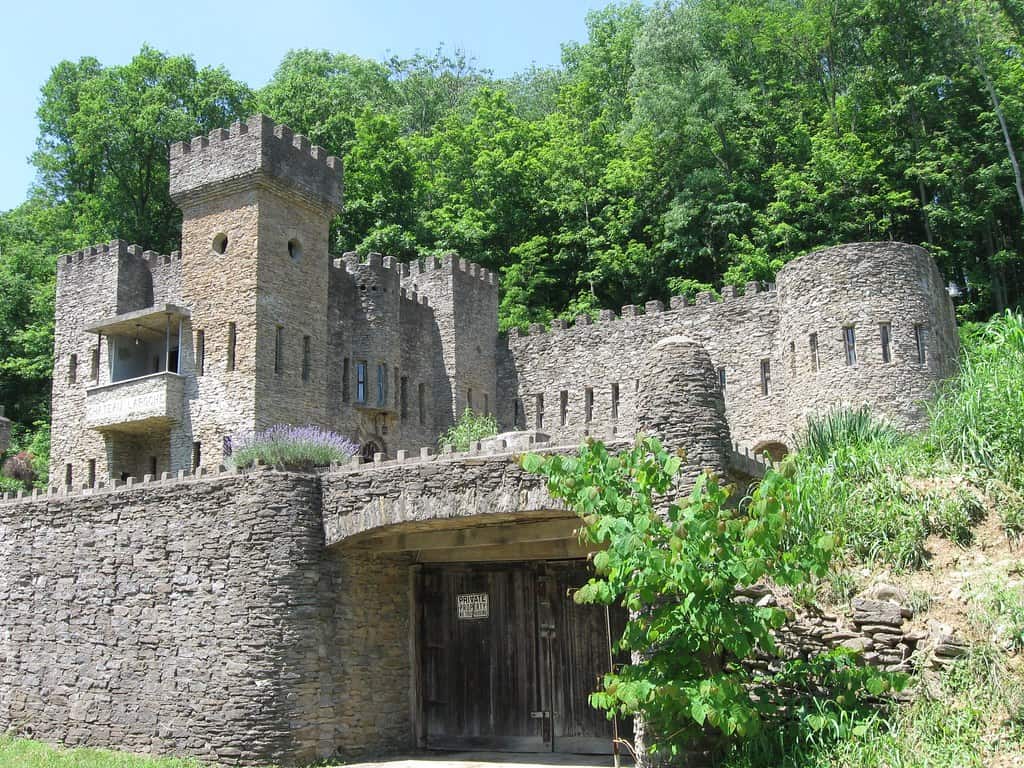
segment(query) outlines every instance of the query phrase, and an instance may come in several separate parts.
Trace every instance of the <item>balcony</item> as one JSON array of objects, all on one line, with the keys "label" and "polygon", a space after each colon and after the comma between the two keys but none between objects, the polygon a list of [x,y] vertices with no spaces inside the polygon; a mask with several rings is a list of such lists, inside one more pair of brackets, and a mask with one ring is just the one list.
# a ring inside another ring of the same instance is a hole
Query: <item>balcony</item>
[{"label": "balcony", "polygon": [[86,401],[86,426],[101,431],[143,432],[155,429],[165,429],[181,420],[183,404],[184,378],[178,374],[165,371],[87,389]]}]

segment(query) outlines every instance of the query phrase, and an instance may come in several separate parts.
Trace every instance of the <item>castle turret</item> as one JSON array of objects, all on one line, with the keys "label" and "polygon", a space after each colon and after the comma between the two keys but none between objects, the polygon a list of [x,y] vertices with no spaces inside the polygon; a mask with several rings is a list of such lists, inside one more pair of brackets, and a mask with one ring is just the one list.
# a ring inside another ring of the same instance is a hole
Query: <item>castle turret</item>
[{"label": "castle turret", "polygon": [[784,363],[780,368],[789,423],[800,429],[809,414],[826,412],[830,407],[870,405],[873,412],[903,427],[920,427],[926,418],[924,403],[931,398],[937,383],[955,372],[958,346],[954,309],[934,260],[922,247],[899,243],[881,242],[849,244],[814,252],[788,263],[778,274],[779,326],[775,357]]},{"label": "castle turret", "polygon": [[498,292],[494,273],[477,265],[449,254],[439,260],[432,258],[412,262],[403,273],[402,286],[410,293],[426,296],[433,311],[442,350],[446,385],[437,382],[431,397],[435,416],[434,425],[441,431],[468,407],[480,413],[495,412]]},{"label": "castle turret", "polygon": [[342,206],[342,163],[303,137],[261,115],[171,147],[170,196],[182,208],[182,300],[191,307],[191,339],[184,357],[196,374],[186,399],[195,406],[189,415],[195,454],[214,464],[220,461],[222,438],[279,423],[324,423],[326,416],[327,373],[328,241],[330,219]]},{"label": "castle turret", "polygon": [[668,336],[650,346],[638,384],[637,411],[637,430],[658,437],[667,449],[685,451],[686,478],[692,482],[700,471],[709,469],[720,475],[726,471],[730,439],[722,393],[718,385],[716,372],[707,350],[698,342],[685,336]]}]

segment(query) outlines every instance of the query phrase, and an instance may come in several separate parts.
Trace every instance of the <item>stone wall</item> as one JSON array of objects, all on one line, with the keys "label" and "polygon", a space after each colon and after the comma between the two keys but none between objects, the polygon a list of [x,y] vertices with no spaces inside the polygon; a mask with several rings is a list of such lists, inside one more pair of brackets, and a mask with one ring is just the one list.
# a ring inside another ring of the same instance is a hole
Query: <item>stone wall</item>
[{"label": "stone wall", "polygon": [[[400,524],[402,531],[464,530],[471,543],[475,525],[529,523],[551,516],[565,518],[538,477],[525,474],[510,453],[476,453],[354,466],[318,476],[267,471],[165,480],[71,495],[52,493],[0,501],[0,689],[0,729],[68,745],[113,747],[140,753],[188,755],[223,764],[300,764],[332,756],[345,758],[412,749],[415,696],[411,626],[411,552],[379,553],[365,539]],[[840,645],[863,652],[866,662],[906,671],[912,654],[925,652],[936,666],[964,651],[950,636],[933,637],[907,625],[910,612],[897,594],[876,590],[853,601],[851,615],[803,612],[778,635],[783,656],[798,657]],[[792,600],[767,588],[754,588],[738,598],[792,608]],[[767,670],[778,661],[765,655],[755,663]],[[549,452],[576,448],[538,446]]]},{"label": "stone wall", "polygon": [[[560,509],[561,505],[550,498],[541,477],[524,472],[516,460],[516,454],[505,452],[472,455],[406,457],[404,450],[396,460],[373,465],[360,465],[324,475],[323,482],[324,525],[326,540],[329,546],[359,534],[401,523],[424,523],[471,518],[477,523],[500,520],[519,513]],[[562,448],[572,452],[576,448]]]},{"label": "stone wall", "polygon": [[[704,345],[724,386],[726,414],[733,441],[750,450],[776,443],[791,447],[808,414],[842,404],[859,405],[866,402],[899,425],[913,427],[921,421],[921,405],[937,382],[951,374],[956,365],[956,327],[952,307],[935,264],[922,248],[896,243],[868,243],[831,248],[796,259],[779,272],[777,290],[764,291],[756,282],[748,285],[743,297],[727,286],[719,302],[705,292],[692,301],[675,296],[667,309],[658,301],[601,313],[597,321],[581,316],[572,326],[558,319],[549,329],[535,324],[527,334],[509,332],[505,348],[499,349],[500,415],[503,425],[542,429],[561,442],[589,434],[600,436],[631,434],[637,427],[637,399],[642,373],[656,343],[665,336],[684,335]],[[861,352],[855,365],[847,366],[843,346],[843,328],[856,325]],[[891,324],[893,360],[881,362],[877,329],[883,321]],[[927,329],[927,364],[917,364],[914,325]],[[812,332],[818,339],[818,366],[811,366],[809,339]]]},{"label": "stone wall", "polygon": [[402,287],[411,295],[425,296],[433,313],[440,345],[440,359],[437,366],[438,375],[431,380],[433,421],[436,434],[440,434],[470,406],[478,412],[497,412],[497,368],[496,364],[498,292],[494,273],[449,253],[440,259],[430,257],[402,266]]},{"label": "stone wall", "polygon": [[723,300],[715,303],[710,294],[701,294],[695,303],[678,296],[668,310],[655,300],[642,309],[627,305],[620,314],[604,310],[596,321],[581,316],[572,326],[556,320],[549,329],[534,325],[526,335],[513,330],[507,336],[507,349],[499,353],[501,423],[545,430],[557,441],[577,440],[587,434],[602,437],[633,434],[636,430],[639,387],[654,345],[666,336],[683,335],[704,345],[716,370],[724,368],[726,416],[735,440],[749,447],[754,435],[776,435],[789,433],[780,395],[773,391],[763,396],[759,383],[761,359],[771,358],[778,320],[776,295],[751,285],[746,296],[739,297],[727,292]]},{"label": "stone wall", "polygon": [[337,649],[329,646],[332,606],[323,601],[333,582],[323,580],[323,543],[316,478],[268,473],[195,482],[164,484],[72,497],[51,496],[28,502],[0,504],[0,598],[5,614],[0,631],[0,732],[8,729],[71,745],[116,746],[130,751],[190,755],[217,761],[284,762],[316,759],[322,741],[334,741],[335,715],[320,702],[321,676],[330,677]]},{"label": "stone wall", "polygon": [[4,406],[0,405],[0,454],[4,453],[9,447],[11,432],[11,421],[4,416]]},{"label": "stone wall", "polygon": [[[921,247],[897,243],[857,243],[819,251],[788,263],[777,276],[780,317],[778,354],[784,362],[786,408],[793,419],[837,405],[870,405],[875,412],[905,427],[921,427],[926,416],[923,405],[931,396],[937,383],[955,373],[959,345],[953,307],[933,258]],[[848,327],[853,334],[856,361],[848,364],[843,333]],[[882,325],[889,329],[889,362],[883,359]],[[915,328],[923,335],[925,361],[919,362]],[[817,339],[817,365],[810,351],[811,334]]]}]

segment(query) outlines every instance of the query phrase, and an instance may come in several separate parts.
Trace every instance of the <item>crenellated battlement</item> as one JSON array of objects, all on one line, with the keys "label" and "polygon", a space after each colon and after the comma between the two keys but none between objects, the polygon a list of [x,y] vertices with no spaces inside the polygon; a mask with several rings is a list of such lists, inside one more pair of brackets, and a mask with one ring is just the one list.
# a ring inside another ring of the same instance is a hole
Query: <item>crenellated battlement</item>
[{"label": "crenellated battlement", "polygon": [[458,272],[474,277],[489,285],[495,286],[497,283],[495,273],[475,263],[449,253],[439,258],[431,256],[417,258],[410,262],[401,264],[401,274],[403,278],[413,278],[417,276],[439,271],[451,274]]},{"label": "crenellated battlement", "polygon": [[699,310],[703,308],[735,308],[754,297],[774,296],[776,291],[774,283],[765,287],[756,282],[749,282],[741,295],[734,286],[725,286],[719,298],[709,291],[699,292],[694,299],[686,295],[672,296],[667,309],[661,300],[652,300],[643,305],[624,305],[617,314],[613,309],[601,309],[595,318],[587,314],[578,315],[573,322],[555,318],[549,325],[534,322],[525,331],[519,328],[512,328],[507,333],[508,339],[521,339],[561,332],[578,333],[596,325],[646,319],[662,314],[675,315]]},{"label": "crenellated battlement", "polygon": [[429,304],[428,296],[419,294],[415,291],[410,291],[405,288],[401,288],[399,293],[401,302],[402,301],[428,308]]},{"label": "crenellated battlement", "polygon": [[107,257],[122,258],[135,257],[148,264],[151,269],[158,269],[164,266],[169,266],[181,260],[181,255],[179,251],[173,251],[169,254],[161,254],[155,251],[143,249],[140,245],[128,243],[118,238],[107,243],[98,244],[58,256],[56,260],[58,270],[65,270],[77,267],[88,267],[97,263],[100,258]]},{"label": "crenellated battlement", "polygon": [[496,276],[493,272],[473,262],[458,257],[453,254],[446,254],[441,257],[428,256],[416,258],[409,262],[400,262],[397,258],[374,252],[362,256],[353,251],[344,253],[341,257],[334,258],[332,262],[335,268],[342,269],[351,274],[356,274],[368,268],[376,270],[393,271],[401,278],[414,278],[420,275],[429,275],[435,273],[453,274],[458,272],[477,279],[486,285],[497,286]]},{"label": "crenellated battlement", "polygon": [[172,144],[170,151],[170,196],[181,206],[191,200],[224,194],[257,177],[284,185],[317,203],[333,210],[340,210],[342,198],[342,161],[319,146],[312,145],[308,138],[262,115],[254,115],[245,122],[236,122],[228,129],[215,129],[207,135]]}]

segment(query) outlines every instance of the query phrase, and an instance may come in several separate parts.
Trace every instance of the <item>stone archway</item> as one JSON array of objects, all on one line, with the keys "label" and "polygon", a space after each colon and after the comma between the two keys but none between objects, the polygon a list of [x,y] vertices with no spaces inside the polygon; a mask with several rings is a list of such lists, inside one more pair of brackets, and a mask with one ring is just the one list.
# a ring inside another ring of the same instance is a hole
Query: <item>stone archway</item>
[{"label": "stone archway", "polygon": [[755,447],[754,452],[756,456],[761,457],[766,454],[773,464],[778,464],[791,452],[788,446],[780,441],[767,441],[759,444]]},{"label": "stone archway", "polygon": [[381,440],[374,438],[364,442],[360,449],[360,454],[364,462],[368,463],[372,463],[376,453],[384,453],[386,456],[386,448]]}]

